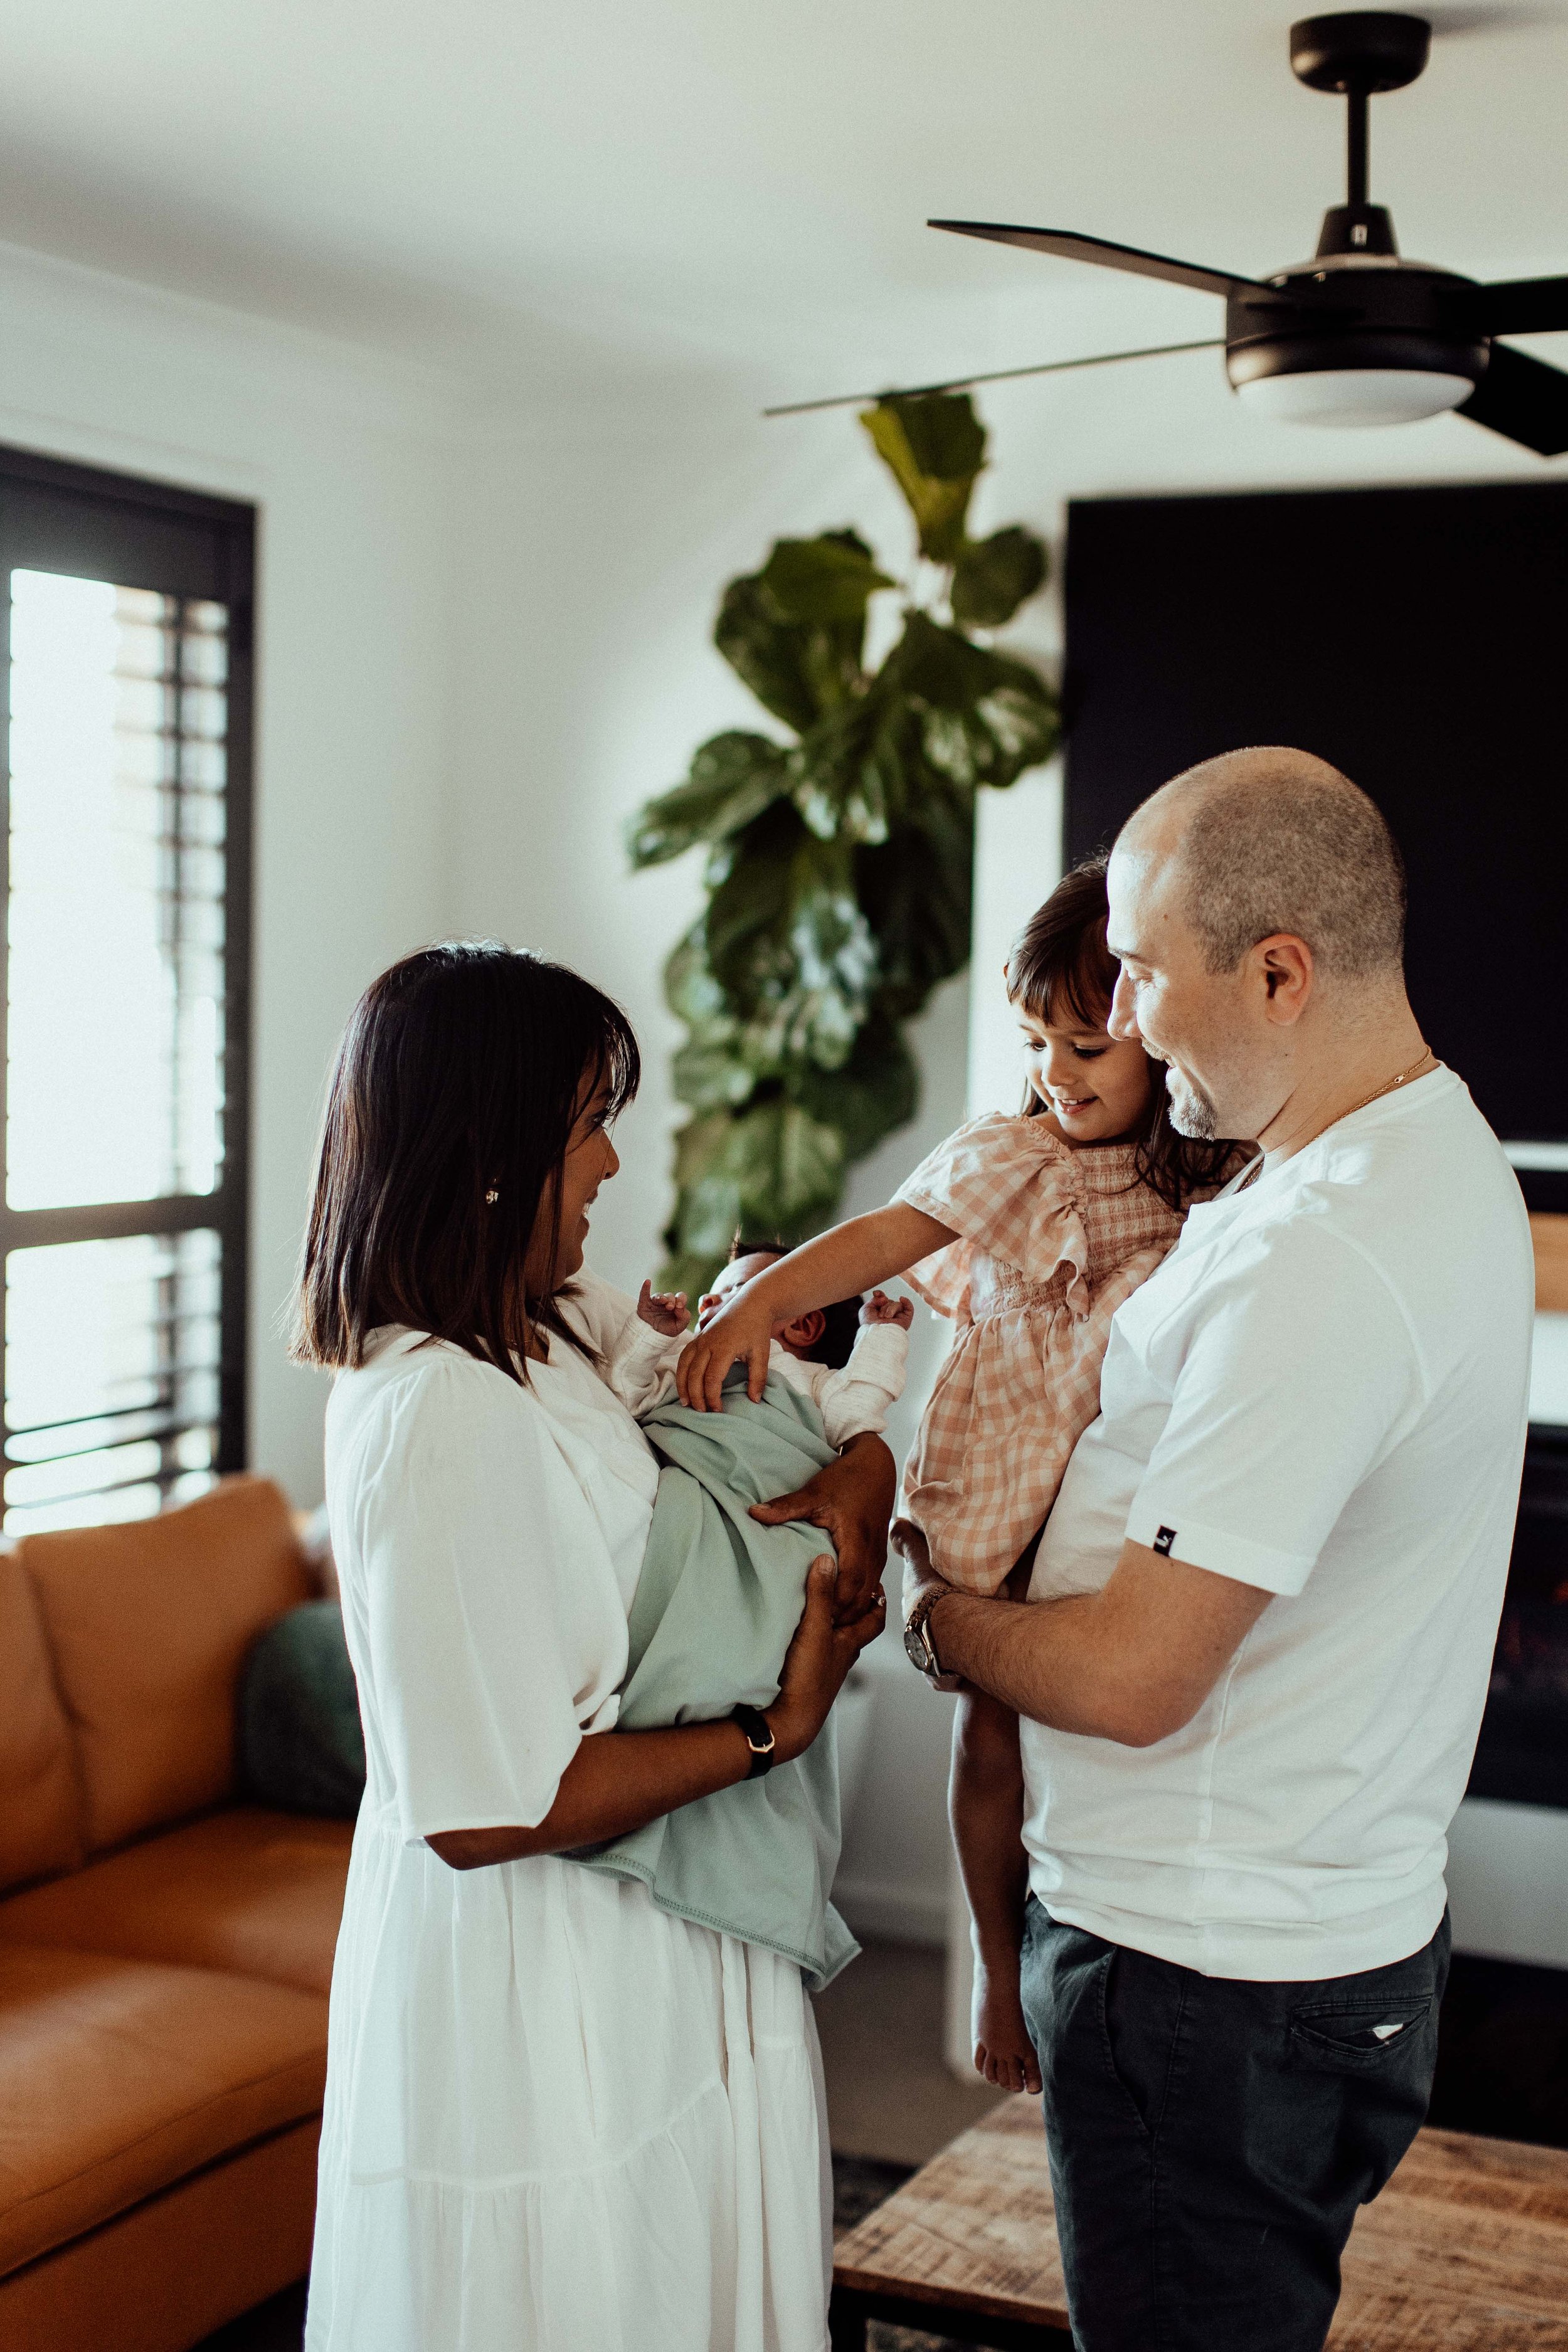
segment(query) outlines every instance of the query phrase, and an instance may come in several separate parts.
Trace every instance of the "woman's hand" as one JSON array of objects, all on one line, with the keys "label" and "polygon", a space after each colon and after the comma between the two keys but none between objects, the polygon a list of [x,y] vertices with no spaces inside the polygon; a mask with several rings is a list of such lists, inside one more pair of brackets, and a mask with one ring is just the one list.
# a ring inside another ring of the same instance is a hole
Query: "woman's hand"
[{"label": "woman's hand", "polygon": [[747,1392],[753,1402],[761,1400],[766,1383],[773,1318],[763,1290],[765,1275],[742,1286],[701,1328],[679,1358],[676,1373],[677,1388],[684,1404],[697,1411],[721,1411],[723,1381],[732,1363],[743,1359],[748,1366]]},{"label": "woman's hand", "polygon": [[788,1761],[803,1753],[817,1737],[848,1673],[862,1650],[882,1630],[886,1614],[886,1598],[879,1587],[870,1605],[852,1620],[836,1622],[835,1598],[837,1571],[831,1557],[824,1555],[814,1561],[808,1574],[804,1609],[783,1664],[779,1698],[764,1713],[774,1736],[776,1761]]},{"label": "woman's hand", "polygon": [[896,1494],[897,1473],[893,1456],[883,1441],[868,1432],[851,1439],[836,1461],[825,1466],[803,1489],[752,1507],[750,1515],[761,1524],[773,1526],[794,1522],[813,1525],[830,1537],[837,1555],[838,1573],[835,1614],[841,1621],[858,1621],[875,1605],[886,1563],[889,1524]]}]

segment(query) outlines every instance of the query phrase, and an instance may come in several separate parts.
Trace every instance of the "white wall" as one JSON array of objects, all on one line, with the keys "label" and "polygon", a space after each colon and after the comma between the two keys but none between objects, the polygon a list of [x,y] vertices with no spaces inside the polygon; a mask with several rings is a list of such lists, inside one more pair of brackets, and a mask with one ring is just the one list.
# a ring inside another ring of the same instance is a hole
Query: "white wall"
[{"label": "white wall", "polygon": [[288,1366],[275,1324],[289,1286],[322,1080],[342,1021],[367,979],[395,953],[441,930],[451,921],[446,829],[452,587],[450,390],[319,339],[0,247],[0,437],[16,446],[256,501],[260,511],[250,1387],[251,1457],[304,1502],[320,1496],[321,1381]]}]

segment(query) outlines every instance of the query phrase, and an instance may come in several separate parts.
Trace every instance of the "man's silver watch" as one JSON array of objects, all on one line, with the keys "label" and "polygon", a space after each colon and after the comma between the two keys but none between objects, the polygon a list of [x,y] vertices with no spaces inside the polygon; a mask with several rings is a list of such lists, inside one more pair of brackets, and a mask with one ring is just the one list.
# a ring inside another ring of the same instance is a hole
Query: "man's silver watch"
[{"label": "man's silver watch", "polygon": [[946,1587],[939,1586],[927,1591],[918,1599],[906,1622],[903,1643],[911,1664],[933,1684],[942,1672],[932,1642],[928,1621],[936,1603],[943,1595]]}]

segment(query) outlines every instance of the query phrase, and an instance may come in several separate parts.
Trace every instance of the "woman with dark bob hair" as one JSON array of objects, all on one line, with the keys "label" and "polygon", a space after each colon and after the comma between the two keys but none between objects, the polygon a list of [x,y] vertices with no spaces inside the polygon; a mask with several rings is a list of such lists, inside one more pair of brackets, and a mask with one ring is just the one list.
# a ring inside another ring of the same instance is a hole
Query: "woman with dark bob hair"
[{"label": "woman with dark bob hair", "polygon": [[[652,1451],[599,1373],[634,1304],[582,1269],[590,1204],[618,1165],[609,1129],[638,1083],[637,1047],[623,1013],[578,975],[487,943],[435,947],[406,958],[375,981],[352,1015],[331,1085],[304,1255],[296,1355],[338,1372],[327,1414],[327,1496],[368,1759],[331,1990],[328,2078],[307,2346],[332,2352],[824,2352],[828,2253],[821,2068],[800,1971],[784,1958],[657,1909],[643,1885],[584,1869],[570,1855],[749,1777],[753,1744],[732,1718],[625,1733],[615,1727],[632,1606],[658,1480]],[[810,1746],[858,1651],[881,1625],[879,1575],[892,1496],[892,1460],[877,1438],[858,1438],[808,1490],[768,1508],[828,1528],[839,1558],[816,1563],[768,1721],[781,1759]]]}]

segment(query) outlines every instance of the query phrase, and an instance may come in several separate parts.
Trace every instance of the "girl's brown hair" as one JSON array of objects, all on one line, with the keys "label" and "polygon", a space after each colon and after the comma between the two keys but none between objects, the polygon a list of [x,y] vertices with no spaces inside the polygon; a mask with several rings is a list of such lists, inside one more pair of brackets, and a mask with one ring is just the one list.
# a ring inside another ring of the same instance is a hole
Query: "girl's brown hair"
[{"label": "girl's brown hair", "polygon": [[528,1349],[543,1331],[582,1347],[563,1318],[554,1280],[531,1290],[527,1265],[536,1230],[549,1242],[533,1255],[552,1268],[559,1259],[560,1175],[576,1120],[602,1086],[605,1123],[635,1096],[640,1074],[638,1046],[624,1013],[572,971],[493,942],[455,942],[418,950],[381,974],[351,1015],[331,1083],[300,1272],[292,1352],[300,1362],[337,1368],[362,1364],[368,1334],[382,1324],[402,1324],[450,1342],[524,1383]]},{"label": "girl's brown hair", "polygon": [[[1106,859],[1098,857],[1070,871],[1024,928],[1005,968],[1008,1000],[1043,1023],[1097,1030],[1105,1027],[1120,969],[1107,944]],[[1179,1135],[1170,1123],[1166,1091],[1156,1062],[1150,1056],[1151,1109],[1148,1129],[1137,1141],[1136,1175],[1174,1211],[1184,1211],[1194,1195],[1216,1188],[1233,1170],[1236,1147],[1228,1141],[1201,1142]],[[1042,1115],[1047,1108],[1031,1086],[1026,1092],[1025,1116]]]}]

